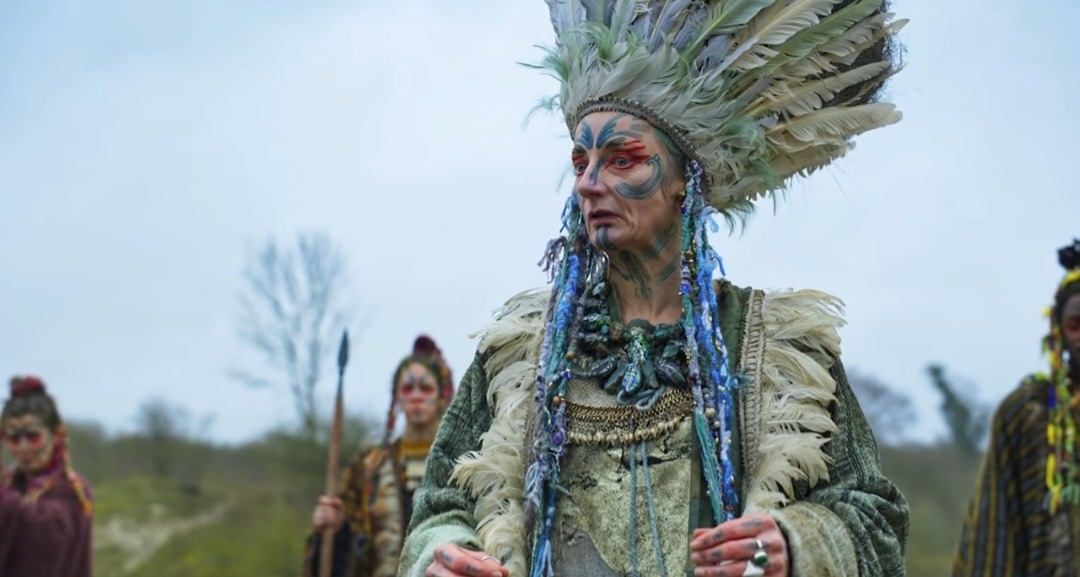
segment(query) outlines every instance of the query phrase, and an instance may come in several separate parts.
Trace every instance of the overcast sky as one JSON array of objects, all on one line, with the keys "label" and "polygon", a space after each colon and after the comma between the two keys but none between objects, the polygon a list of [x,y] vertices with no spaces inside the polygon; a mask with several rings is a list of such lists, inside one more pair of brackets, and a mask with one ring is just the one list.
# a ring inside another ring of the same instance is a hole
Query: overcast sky
[{"label": "overcast sky", "polygon": [[[568,141],[559,119],[541,115],[523,127],[525,116],[538,99],[557,90],[556,82],[516,63],[540,58],[534,45],[552,41],[546,6],[539,0],[355,2],[69,0],[0,3],[0,289],[0,374],[35,372],[45,377],[69,418],[98,420],[114,431],[131,429],[139,404],[156,396],[216,418],[211,433],[219,441],[243,441],[293,417],[286,391],[252,389],[228,379],[227,370],[249,359],[234,331],[245,250],[270,235],[289,237],[302,230],[324,230],[340,243],[350,259],[355,296],[372,318],[355,343],[345,391],[351,408],[381,415],[388,401],[389,374],[419,331],[433,334],[460,376],[476,348],[468,338],[507,297],[545,281],[535,265],[547,239],[555,235],[568,184],[559,182],[568,164]],[[845,365],[913,396],[921,413],[915,435],[928,440],[943,430],[936,412],[939,399],[923,373],[928,362],[942,361],[987,403],[999,401],[1026,373],[1043,368],[1038,342],[1046,327],[1041,315],[1061,275],[1054,250],[1080,233],[1080,192],[1075,185],[1080,132],[1076,95],[1080,76],[1080,5],[1072,0],[894,0],[895,10],[913,21],[904,31],[907,68],[891,83],[891,96],[905,114],[903,123],[862,137],[856,150],[832,168],[794,185],[775,213],[766,201],[742,235],[713,237],[733,282],[763,288],[814,287],[844,298],[849,326],[842,331]]]}]

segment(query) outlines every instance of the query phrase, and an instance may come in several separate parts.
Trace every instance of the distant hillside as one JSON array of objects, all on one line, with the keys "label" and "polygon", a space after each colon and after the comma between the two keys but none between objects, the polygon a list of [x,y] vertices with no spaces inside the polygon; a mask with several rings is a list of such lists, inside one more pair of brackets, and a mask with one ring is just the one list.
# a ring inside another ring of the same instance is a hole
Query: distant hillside
[{"label": "distant hillside", "polygon": [[965,454],[948,445],[931,446],[883,447],[881,451],[882,466],[887,476],[894,481],[905,496],[911,510],[910,536],[906,557],[908,577],[946,577],[950,574],[952,558],[959,538],[965,511],[973,491],[980,459]]},{"label": "distant hillside", "polygon": [[98,492],[99,508],[95,531],[95,575],[114,577],[229,577],[250,575],[292,577],[298,574],[300,553],[306,532],[309,504],[296,499],[291,503],[270,485],[230,487],[215,483],[213,487],[199,492],[151,479],[129,479],[114,483],[104,483]]},{"label": "distant hillside", "polygon": [[[317,449],[303,450],[301,442],[279,436],[242,448],[196,447],[204,466],[195,480],[189,467],[180,467],[164,478],[117,466],[120,478],[111,478],[99,469],[94,484],[97,506],[95,529],[95,564],[97,577],[296,577],[303,543],[308,530],[313,499],[320,491],[322,453]],[[883,447],[882,452],[883,468],[905,494],[912,512],[910,541],[906,557],[910,577],[947,577],[966,503],[972,491],[978,461],[943,446]],[[139,443],[129,439],[111,455],[117,460]]]}]

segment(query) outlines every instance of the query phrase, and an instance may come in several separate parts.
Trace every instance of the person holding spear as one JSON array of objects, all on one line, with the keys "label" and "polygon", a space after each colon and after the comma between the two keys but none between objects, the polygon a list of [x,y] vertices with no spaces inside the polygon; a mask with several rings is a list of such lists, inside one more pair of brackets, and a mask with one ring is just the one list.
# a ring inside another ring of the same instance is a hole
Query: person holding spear
[{"label": "person holding spear", "polygon": [[[373,449],[362,454],[344,470],[336,495],[321,496],[312,514],[313,533],[308,538],[303,564],[302,577],[385,577],[395,575],[405,530],[412,512],[412,497],[424,474],[426,457],[454,391],[452,374],[434,340],[425,334],[415,339],[412,353],[398,364],[392,379],[393,394],[382,441]],[[330,572],[321,575],[324,543],[327,535],[332,535]],[[405,427],[402,436],[393,439],[398,412],[405,414]]]}]

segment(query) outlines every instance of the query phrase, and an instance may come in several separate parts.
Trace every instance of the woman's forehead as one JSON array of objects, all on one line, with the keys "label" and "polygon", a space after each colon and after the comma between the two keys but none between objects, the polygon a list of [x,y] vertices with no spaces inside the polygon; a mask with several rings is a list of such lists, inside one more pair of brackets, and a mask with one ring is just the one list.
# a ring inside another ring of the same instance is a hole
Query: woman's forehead
[{"label": "woman's forehead", "polygon": [[1080,317],[1080,291],[1077,291],[1066,300],[1065,305],[1062,310],[1063,316],[1070,317]]},{"label": "woman's forehead", "polygon": [[575,139],[580,141],[581,136],[587,136],[591,145],[598,145],[602,143],[603,135],[617,131],[623,133],[630,133],[639,138],[645,138],[653,133],[653,127],[645,120],[627,113],[607,111],[597,111],[589,114],[582,118],[575,129]]},{"label": "woman's forehead", "polygon": [[3,427],[8,430],[12,430],[22,428],[45,428],[42,420],[39,416],[31,414],[25,414],[23,415],[9,417],[3,424]]},{"label": "woman's forehead", "polygon": [[402,380],[414,380],[418,378],[429,378],[434,380],[435,378],[430,369],[420,363],[411,363],[402,374]]}]

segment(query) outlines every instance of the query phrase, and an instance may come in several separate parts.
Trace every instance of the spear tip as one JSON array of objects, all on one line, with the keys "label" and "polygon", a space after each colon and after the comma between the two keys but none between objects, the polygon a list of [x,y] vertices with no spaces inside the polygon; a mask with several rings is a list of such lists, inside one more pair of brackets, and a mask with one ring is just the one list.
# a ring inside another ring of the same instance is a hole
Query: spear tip
[{"label": "spear tip", "polygon": [[339,372],[343,371],[348,361],[349,351],[349,343],[347,330],[344,330],[339,350],[338,359],[338,366]]}]

